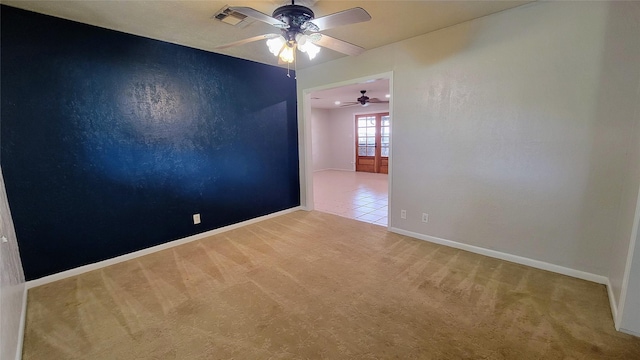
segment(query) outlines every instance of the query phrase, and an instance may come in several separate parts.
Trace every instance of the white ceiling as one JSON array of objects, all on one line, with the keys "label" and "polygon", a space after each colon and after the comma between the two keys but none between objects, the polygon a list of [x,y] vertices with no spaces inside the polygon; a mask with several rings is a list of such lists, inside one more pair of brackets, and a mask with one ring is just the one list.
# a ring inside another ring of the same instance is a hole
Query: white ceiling
[{"label": "white ceiling", "polygon": [[[218,46],[258,35],[277,32],[271,25],[247,19],[235,27],[211,18],[226,5],[252,7],[264,13],[270,14],[279,6],[291,3],[283,0],[243,1],[233,0],[221,1],[165,0],[161,1],[137,0],[109,0],[71,1],[43,0],[36,1],[18,0],[0,0],[3,4],[133,34],[268,64],[277,65],[277,61],[262,41],[222,50],[213,50]],[[363,47],[368,50],[521,5],[529,1],[378,1],[299,0],[295,3],[311,7],[317,18],[354,7],[362,7],[372,15],[372,21],[326,30],[326,34]],[[297,67],[302,68],[346,56],[324,48],[313,62],[300,56]]]},{"label": "white ceiling", "polygon": [[[106,28],[272,65],[278,65],[277,59],[269,52],[263,40],[222,50],[214,50],[217,46],[263,34],[279,32],[267,24],[247,18],[235,27],[211,18],[226,6],[248,6],[270,15],[277,7],[291,2],[283,0],[244,1],[233,0],[221,1],[165,0],[101,0],[69,1],[47,0],[32,1],[24,0],[0,0],[3,4]],[[310,7],[318,17],[355,7],[362,7],[372,15],[372,21],[330,29],[322,33],[360,46],[368,50],[413,37],[521,5],[532,1],[388,1],[372,0],[368,1],[344,0],[300,0],[295,3]],[[317,108],[337,108],[333,101],[354,101],[361,95],[359,90],[367,90],[367,96],[384,100],[389,91],[388,79],[370,83],[358,84],[312,93],[311,106]],[[313,61],[300,56],[296,67],[302,68],[337,59],[346,55],[324,48]]]},{"label": "white ceiling", "polygon": [[[355,102],[361,95],[360,90],[366,90],[366,96],[372,99],[376,98],[383,102],[391,100],[385,96],[390,93],[388,78],[374,80],[314,92],[311,95],[311,108],[336,109],[343,107],[350,102]],[[340,101],[340,104],[335,104],[335,101]],[[360,104],[354,105],[360,107]]]}]

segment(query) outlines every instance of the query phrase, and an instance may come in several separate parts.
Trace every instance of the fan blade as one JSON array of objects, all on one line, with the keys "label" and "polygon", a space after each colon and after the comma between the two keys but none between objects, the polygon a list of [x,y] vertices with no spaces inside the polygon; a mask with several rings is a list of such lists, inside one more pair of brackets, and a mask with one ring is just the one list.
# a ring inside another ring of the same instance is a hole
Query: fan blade
[{"label": "fan blade", "polygon": [[252,18],[266,23],[279,28],[286,28],[288,25],[281,21],[261,12],[249,7],[229,7],[230,10],[234,11]]},{"label": "fan blade", "polygon": [[389,103],[389,101],[384,101],[380,100],[377,98],[372,98],[368,100],[370,101],[368,102],[373,103]]},{"label": "fan blade", "polygon": [[371,20],[371,17],[368,12],[363,9],[359,7],[354,8],[310,20],[310,22],[316,25],[320,31],[340,26],[363,22]]},{"label": "fan blade", "polygon": [[323,34],[321,37],[315,44],[329,49],[349,55],[358,55],[364,52],[365,49],[356,45],[334,38]]},{"label": "fan blade", "polygon": [[261,35],[241,40],[223,45],[213,48],[217,50],[223,49],[235,46],[243,45],[248,43],[257,41],[261,40],[274,38],[279,36],[281,35],[275,34],[263,34],[265,35]]}]

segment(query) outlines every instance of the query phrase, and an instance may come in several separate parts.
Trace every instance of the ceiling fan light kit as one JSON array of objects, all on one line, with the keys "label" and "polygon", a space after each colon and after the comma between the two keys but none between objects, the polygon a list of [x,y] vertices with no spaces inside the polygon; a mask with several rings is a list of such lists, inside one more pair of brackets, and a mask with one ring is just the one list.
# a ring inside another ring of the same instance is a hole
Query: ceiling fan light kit
[{"label": "ceiling fan light kit", "polygon": [[280,30],[280,34],[269,34],[261,35],[217,47],[216,49],[223,49],[228,47],[241,45],[258,40],[267,39],[266,44],[270,52],[281,61],[288,64],[295,62],[296,58],[296,49],[307,54],[310,60],[314,59],[319,52],[321,47],[323,47],[349,55],[357,55],[365,51],[362,47],[319,33],[320,31],[339,26],[362,22],[370,20],[371,16],[362,8],[353,8],[318,18],[316,18],[312,10],[305,6],[297,5],[292,1],[290,5],[285,5],[277,8],[271,16],[248,7],[232,7],[228,8],[232,13],[252,18],[269,24]]}]

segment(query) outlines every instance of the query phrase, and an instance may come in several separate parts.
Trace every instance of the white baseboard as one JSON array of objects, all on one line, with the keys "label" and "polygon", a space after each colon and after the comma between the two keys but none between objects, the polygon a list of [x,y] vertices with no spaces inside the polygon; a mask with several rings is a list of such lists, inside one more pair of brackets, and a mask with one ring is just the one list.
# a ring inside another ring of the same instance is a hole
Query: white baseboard
[{"label": "white baseboard", "polygon": [[640,337],[640,333],[633,331],[621,328],[619,331],[624,333],[630,335],[638,337]]},{"label": "white baseboard", "polygon": [[616,330],[635,336],[640,336],[632,331],[621,329],[618,317],[618,311],[612,286],[608,277],[594,274],[561,266],[541,261],[497,251],[457,242],[449,240],[408,231],[402,229],[389,227],[389,231],[422,240],[467,251],[511,262],[561,274],[593,282],[605,285],[607,290],[608,298],[614,324]]},{"label": "white baseboard", "polygon": [[[466,244],[440,238],[417,233],[397,228],[388,229],[392,232],[430,242],[463,250],[495,258],[524,265],[569,276],[601,284],[607,285],[607,289],[611,289],[608,278],[607,277],[569,268],[541,261],[519,256]],[[613,294],[611,290],[609,290],[610,295],[610,299]]]},{"label": "white baseboard", "polygon": [[16,355],[15,360],[22,360],[22,352],[24,340],[24,333],[26,321],[27,305],[27,296],[28,288],[25,282],[25,286],[23,288],[23,297],[22,302],[21,317],[19,326],[18,343],[17,341]]},{"label": "white baseboard", "polygon": [[179,239],[155,246],[95,263],[82,266],[33,280],[27,281],[26,288],[29,289],[80,274],[133,259],[153,253],[201,239],[238,228],[255,223],[296,211],[302,210],[302,207],[298,206],[293,208],[288,209],[241,222]]},{"label": "white baseboard", "polygon": [[618,321],[618,312],[617,303],[615,300],[615,298],[610,280],[607,277],[606,285],[609,302],[612,316],[614,321],[614,326],[617,331],[620,331],[620,325]]}]

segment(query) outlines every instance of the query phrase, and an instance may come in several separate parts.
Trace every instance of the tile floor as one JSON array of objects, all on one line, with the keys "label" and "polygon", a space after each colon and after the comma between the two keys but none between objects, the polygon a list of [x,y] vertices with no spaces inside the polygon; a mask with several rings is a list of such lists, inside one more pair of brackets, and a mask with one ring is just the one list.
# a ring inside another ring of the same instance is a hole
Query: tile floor
[{"label": "tile floor", "polygon": [[326,212],[349,218],[384,226],[388,225],[388,174],[329,170],[322,171],[314,172],[313,182],[315,210]]}]

